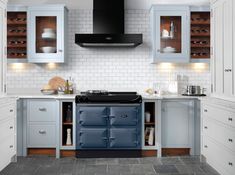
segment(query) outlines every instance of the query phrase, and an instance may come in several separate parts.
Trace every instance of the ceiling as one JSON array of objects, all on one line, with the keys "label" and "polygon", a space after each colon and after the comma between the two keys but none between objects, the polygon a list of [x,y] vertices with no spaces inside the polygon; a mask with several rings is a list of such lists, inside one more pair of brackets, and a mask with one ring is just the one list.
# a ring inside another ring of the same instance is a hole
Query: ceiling
[{"label": "ceiling", "polygon": [[[200,5],[207,5],[209,4],[209,0],[125,0],[126,4],[126,9],[149,9],[152,3],[153,4],[181,4]],[[93,5],[93,0],[39,0],[41,1],[35,0],[9,0],[9,3],[12,4],[20,4],[29,5],[48,4],[57,3],[66,4],[66,6],[70,9],[92,9]]]}]

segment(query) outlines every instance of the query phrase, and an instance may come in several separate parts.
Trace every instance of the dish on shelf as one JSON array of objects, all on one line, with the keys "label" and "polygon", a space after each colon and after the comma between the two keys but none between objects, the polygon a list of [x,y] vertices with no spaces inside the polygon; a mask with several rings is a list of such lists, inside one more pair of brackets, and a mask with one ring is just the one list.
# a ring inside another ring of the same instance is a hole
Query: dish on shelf
[{"label": "dish on shelf", "polygon": [[44,30],[43,28],[42,38],[45,39],[55,39],[56,38],[56,34],[54,30],[55,29],[49,28],[45,28]]},{"label": "dish on shelf", "polygon": [[48,46],[44,47],[41,47],[42,52],[45,53],[55,53],[56,51],[56,47],[53,47]]},{"label": "dish on shelf", "polygon": [[175,53],[176,51],[176,49],[172,47],[167,47],[163,48],[162,52],[163,50],[163,53]]},{"label": "dish on shelf", "polygon": [[56,37],[55,33],[43,33],[42,36],[43,39],[56,39]]}]

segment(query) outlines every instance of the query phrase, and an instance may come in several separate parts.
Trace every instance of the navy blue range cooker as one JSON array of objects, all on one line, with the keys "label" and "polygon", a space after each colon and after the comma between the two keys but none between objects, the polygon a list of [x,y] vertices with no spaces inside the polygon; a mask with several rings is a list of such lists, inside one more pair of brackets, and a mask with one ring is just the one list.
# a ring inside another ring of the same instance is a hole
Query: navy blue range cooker
[{"label": "navy blue range cooker", "polygon": [[141,113],[141,109],[142,97],[135,92],[118,92],[96,91],[88,91],[82,93],[76,97],[76,111],[77,115],[76,136],[77,144],[76,142],[77,153],[77,157],[138,157],[141,149],[141,124],[142,120]]}]

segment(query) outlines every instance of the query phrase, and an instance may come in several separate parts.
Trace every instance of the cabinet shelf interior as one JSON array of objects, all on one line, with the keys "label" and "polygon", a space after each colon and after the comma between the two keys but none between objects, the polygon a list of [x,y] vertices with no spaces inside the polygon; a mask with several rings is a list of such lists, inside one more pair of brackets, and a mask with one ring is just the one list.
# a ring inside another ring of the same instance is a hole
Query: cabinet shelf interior
[{"label": "cabinet shelf interior", "polygon": [[[67,135],[67,129],[71,129],[71,134],[72,144],[73,142],[73,102],[62,102],[62,145],[65,146],[72,146],[70,145],[66,145]],[[67,121],[68,119],[68,109],[70,105],[70,107],[72,120],[71,121]]]}]

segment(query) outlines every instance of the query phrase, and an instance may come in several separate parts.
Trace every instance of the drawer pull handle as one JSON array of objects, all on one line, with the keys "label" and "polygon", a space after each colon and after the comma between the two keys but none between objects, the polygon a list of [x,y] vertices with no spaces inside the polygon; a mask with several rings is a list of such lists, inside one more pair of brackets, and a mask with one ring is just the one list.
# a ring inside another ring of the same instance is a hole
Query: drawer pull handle
[{"label": "drawer pull handle", "polygon": [[233,139],[228,139],[229,142],[233,142]]},{"label": "drawer pull handle", "polygon": [[10,112],[13,112],[15,110],[11,109]]},{"label": "drawer pull handle", "polygon": [[204,148],[208,148],[207,144],[206,146],[205,144]]},{"label": "drawer pull handle", "polygon": [[233,166],[233,163],[231,162],[228,163],[229,166]]},{"label": "drawer pull handle", "polygon": [[44,112],[46,111],[46,108],[39,108],[39,111]]},{"label": "drawer pull handle", "polygon": [[9,129],[13,129],[13,126],[10,126]]},{"label": "drawer pull handle", "polygon": [[208,129],[207,125],[206,127],[205,125],[204,129]]},{"label": "drawer pull handle", "polygon": [[233,121],[233,118],[228,118],[229,121]]},{"label": "drawer pull handle", "polygon": [[206,109],[204,109],[204,112],[208,112],[208,110]]},{"label": "drawer pull handle", "polygon": [[46,134],[46,131],[41,130],[40,129],[39,134]]},{"label": "drawer pull handle", "polygon": [[13,148],[13,145],[10,145],[9,148]]}]

